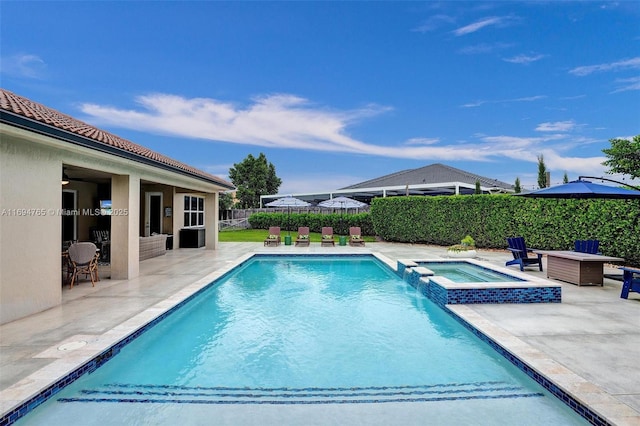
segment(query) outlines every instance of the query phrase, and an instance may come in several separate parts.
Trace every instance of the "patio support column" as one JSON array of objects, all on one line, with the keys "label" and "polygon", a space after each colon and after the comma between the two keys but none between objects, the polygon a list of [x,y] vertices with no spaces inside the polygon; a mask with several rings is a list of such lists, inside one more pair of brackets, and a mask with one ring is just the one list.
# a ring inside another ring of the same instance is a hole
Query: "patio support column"
[{"label": "patio support column", "polygon": [[218,245],[218,209],[219,211],[218,201],[219,193],[209,193],[205,195],[205,241],[207,250],[216,250]]},{"label": "patio support column", "polygon": [[179,243],[180,231],[184,224],[184,198],[185,194],[177,192],[176,188],[174,186],[173,191],[173,206],[172,215],[173,243],[173,249],[175,250],[179,247]]},{"label": "patio support column", "polygon": [[171,223],[172,221],[171,229],[173,229],[173,244],[171,248],[174,250],[178,248],[180,239],[180,229],[182,229],[182,222],[184,219],[184,194],[179,194],[174,185],[173,190],[173,195],[171,215]]},{"label": "patio support column", "polygon": [[131,279],[139,276],[139,249],[140,205],[140,177],[133,175],[113,175],[111,189],[113,214],[111,218],[111,279]]}]

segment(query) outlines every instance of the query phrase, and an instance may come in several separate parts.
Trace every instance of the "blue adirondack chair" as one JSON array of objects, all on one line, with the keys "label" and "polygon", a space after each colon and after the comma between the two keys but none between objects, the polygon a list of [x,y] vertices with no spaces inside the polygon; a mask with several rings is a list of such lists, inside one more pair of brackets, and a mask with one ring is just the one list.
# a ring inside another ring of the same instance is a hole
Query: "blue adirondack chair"
[{"label": "blue adirondack chair", "polygon": [[623,283],[621,293],[621,298],[627,299],[629,292],[636,292],[640,293],[640,269],[631,268],[627,267],[622,267],[618,269],[623,270]]},{"label": "blue adirondack chair", "polygon": [[517,264],[520,266],[521,271],[524,271],[524,267],[537,264],[540,271],[543,271],[542,260],[542,254],[537,254],[536,257],[529,257],[528,253],[532,252],[532,250],[527,248],[524,237],[511,237],[507,238],[508,248],[507,248],[513,255],[514,259],[506,262],[506,266]]},{"label": "blue adirondack chair", "polygon": [[579,252],[593,254],[601,254],[599,251],[599,240],[575,240],[574,247],[574,251]]}]

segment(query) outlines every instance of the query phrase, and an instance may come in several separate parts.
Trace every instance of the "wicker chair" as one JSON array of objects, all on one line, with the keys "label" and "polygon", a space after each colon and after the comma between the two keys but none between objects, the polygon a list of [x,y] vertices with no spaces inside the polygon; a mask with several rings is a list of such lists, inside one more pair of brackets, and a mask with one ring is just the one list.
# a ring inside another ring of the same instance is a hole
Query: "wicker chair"
[{"label": "wicker chair", "polygon": [[95,244],[90,242],[80,242],[71,245],[68,250],[69,259],[72,269],[72,274],[70,284],[70,288],[72,288],[79,275],[89,276],[94,287],[96,281],[99,281],[98,272],[98,263],[99,253]]}]

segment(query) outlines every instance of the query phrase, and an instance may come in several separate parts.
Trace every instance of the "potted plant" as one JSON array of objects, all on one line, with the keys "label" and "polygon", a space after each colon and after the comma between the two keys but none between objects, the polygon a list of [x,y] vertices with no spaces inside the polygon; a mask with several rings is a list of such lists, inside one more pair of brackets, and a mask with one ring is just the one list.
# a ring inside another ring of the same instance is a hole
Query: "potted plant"
[{"label": "potted plant", "polygon": [[466,258],[472,258],[476,256],[475,243],[474,239],[469,235],[468,235],[461,240],[460,244],[453,245],[448,248],[447,253],[449,257]]}]

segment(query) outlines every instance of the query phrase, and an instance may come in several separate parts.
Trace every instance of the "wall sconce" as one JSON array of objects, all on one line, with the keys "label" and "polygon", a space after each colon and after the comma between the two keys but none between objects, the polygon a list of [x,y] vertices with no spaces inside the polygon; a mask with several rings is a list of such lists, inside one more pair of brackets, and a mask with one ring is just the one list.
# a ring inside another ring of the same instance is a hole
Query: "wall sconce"
[{"label": "wall sconce", "polygon": [[66,185],[69,184],[69,179],[63,169],[61,184],[62,182],[62,185]]}]

